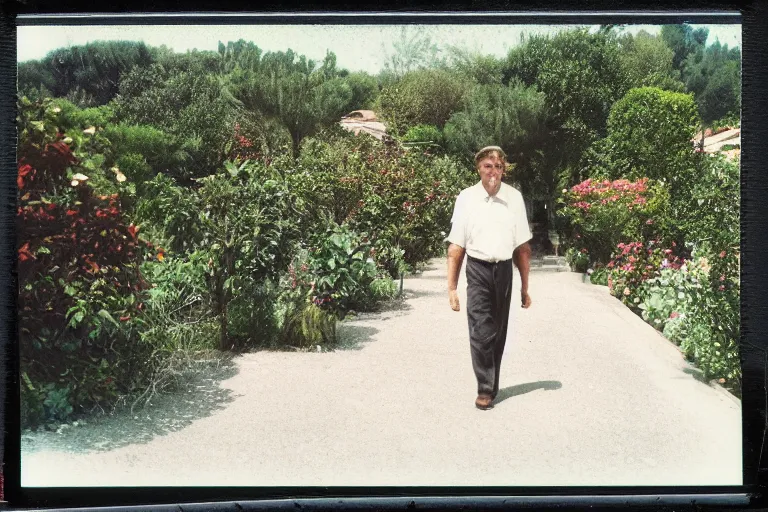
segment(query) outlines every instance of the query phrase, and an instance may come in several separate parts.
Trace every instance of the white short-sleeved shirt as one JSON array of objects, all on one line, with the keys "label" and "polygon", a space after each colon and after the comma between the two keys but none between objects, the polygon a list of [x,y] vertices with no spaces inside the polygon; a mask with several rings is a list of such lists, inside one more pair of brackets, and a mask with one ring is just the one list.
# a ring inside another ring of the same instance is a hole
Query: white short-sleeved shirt
[{"label": "white short-sleeved shirt", "polygon": [[502,182],[499,192],[493,197],[489,196],[480,181],[477,184],[461,191],[456,200],[453,216],[451,220],[452,226],[446,241],[462,247],[469,256],[485,261],[494,262],[511,259],[516,248],[532,238],[522,194],[515,188]]}]

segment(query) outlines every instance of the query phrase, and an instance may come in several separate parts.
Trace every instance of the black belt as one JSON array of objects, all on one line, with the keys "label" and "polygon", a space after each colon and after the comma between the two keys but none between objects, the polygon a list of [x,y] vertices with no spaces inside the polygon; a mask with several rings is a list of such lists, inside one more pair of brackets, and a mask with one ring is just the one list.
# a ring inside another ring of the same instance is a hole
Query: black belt
[{"label": "black belt", "polygon": [[511,263],[512,259],[505,260],[496,262],[490,262],[475,258],[467,254],[467,259],[471,261],[482,265],[490,268]]}]

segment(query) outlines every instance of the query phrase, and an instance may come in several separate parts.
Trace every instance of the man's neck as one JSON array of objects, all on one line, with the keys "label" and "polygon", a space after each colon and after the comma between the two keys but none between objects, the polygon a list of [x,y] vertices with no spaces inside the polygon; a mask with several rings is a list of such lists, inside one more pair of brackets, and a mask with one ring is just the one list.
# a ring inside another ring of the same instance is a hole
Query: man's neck
[{"label": "man's neck", "polygon": [[484,190],[485,190],[489,197],[495,197],[500,191],[502,186],[502,182],[499,182],[495,189],[491,189],[481,182],[481,184]]}]

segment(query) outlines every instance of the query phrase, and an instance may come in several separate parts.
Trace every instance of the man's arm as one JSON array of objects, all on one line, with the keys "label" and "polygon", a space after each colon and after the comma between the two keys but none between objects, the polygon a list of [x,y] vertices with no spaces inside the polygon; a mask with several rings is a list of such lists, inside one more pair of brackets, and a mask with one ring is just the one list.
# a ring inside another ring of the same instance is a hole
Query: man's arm
[{"label": "man's arm", "polygon": [[449,300],[451,307],[455,311],[459,311],[460,307],[457,290],[459,276],[465,253],[465,249],[458,245],[451,243],[448,248],[448,256],[447,260],[448,270],[448,282]]},{"label": "man's arm", "polygon": [[523,308],[527,308],[531,305],[531,300],[528,294],[528,280],[530,269],[531,248],[527,241],[516,248],[513,254],[513,260],[520,273],[521,279],[521,302]]}]

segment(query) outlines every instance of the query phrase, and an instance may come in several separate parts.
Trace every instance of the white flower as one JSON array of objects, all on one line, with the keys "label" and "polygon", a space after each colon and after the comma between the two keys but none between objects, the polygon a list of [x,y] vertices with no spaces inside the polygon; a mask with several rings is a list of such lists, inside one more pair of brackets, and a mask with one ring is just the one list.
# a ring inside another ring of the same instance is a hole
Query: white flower
[{"label": "white flower", "polygon": [[94,135],[96,130],[97,129],[93,126],[92,126],[87,129],[86,129],[82,132],[89,135]]},{"label": "white flower", "polygon": [[87,181],[89,179],[88,176],[85,175],[81,173],[78,173],[73,176],[73,180],[83,181]]}]

